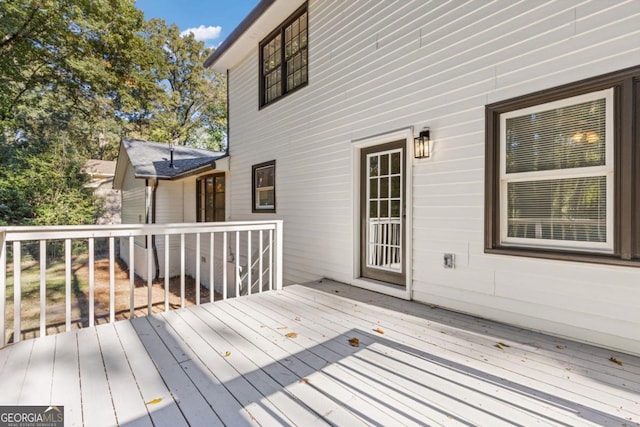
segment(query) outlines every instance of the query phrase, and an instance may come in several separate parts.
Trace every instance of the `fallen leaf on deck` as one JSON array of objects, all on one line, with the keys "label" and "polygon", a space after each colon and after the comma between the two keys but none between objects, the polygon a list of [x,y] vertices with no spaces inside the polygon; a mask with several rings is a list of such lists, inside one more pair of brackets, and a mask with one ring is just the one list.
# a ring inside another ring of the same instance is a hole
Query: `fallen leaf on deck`
[{"label": "fallen leaf on deck", "polygon": [[622,362],[618,360],[614,357],[610,357],[609,360],[614,363],[619,364],[617,365],[622,366],[623,364]]},{"label": "fallen leaf on deck", "polygon": [[287,333],[285,336],[289,338],[295,338],[299,335],[298,334],[294,332],[289,332],[291,333]]},{"label": "fallen leaf on deck", "polygon": [[311,381],[306,377],[304,377],[300,379],[299,382],[307,384]]},{"label": "fallen leaf on deck", "polygon": [[281,330],[287,329],[287,326],[281,326],[276,329]]},{"label": "fallen leaf on deck", "polygon": [[502,342],[499,342],[494,345],[494,346],[502,350],[502,349],[510,347],[510,346]]},{"label": "fallen leaf on deck", "polygon": [[231,353],[230,351],[226,351],[226,354],[225,352],[224,357],[228,357],[232,354]]},{"label": "fallen leaf on deck", "polygon": [[145,403],[148,405],[155,405],[159,403],[164,399],[161,398],[157,398]]},{"label": "fallen leaf on deck", "polygon": [[563,349],[566,347],[563,345],[556,345],[556,348],[559,349]]},{"label": "fallen leaf on deck", "polygon": [[376,332],[380,334],[384,334],[384,331],[380,328],[378,326],[378,328],[374,330]]},{"label": "fallen leaf on deck", "polygon": [[350,338],[348,341],[351,346],[355,347],[359,347],[359,339],[354,337],[355,338]]}]

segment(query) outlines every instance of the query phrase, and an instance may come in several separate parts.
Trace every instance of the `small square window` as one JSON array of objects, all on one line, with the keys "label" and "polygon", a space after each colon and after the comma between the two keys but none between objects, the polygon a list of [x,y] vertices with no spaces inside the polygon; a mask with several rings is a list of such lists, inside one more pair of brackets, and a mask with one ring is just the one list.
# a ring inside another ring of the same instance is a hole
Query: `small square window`
[{"label": "small square window", "polygon": [[253,188],[252,195],[252,201],[253,205],[252,210],[255,213],[267,212],[272,213],[276,213],[275,182],[275,160],[252,166],[252,184]]}]

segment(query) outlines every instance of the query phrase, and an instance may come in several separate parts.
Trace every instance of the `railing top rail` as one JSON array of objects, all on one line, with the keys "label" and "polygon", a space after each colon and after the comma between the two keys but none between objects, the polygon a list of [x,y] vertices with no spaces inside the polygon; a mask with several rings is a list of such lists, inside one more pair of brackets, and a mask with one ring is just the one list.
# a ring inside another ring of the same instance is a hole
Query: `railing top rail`
[{"label": "railing top rail", "polygon": [[158,234],[183,234],[218,232],[227,232],[255,230],[271,230],[282,224],[282,220],[270,220],[268,221],[247,221],[196,223],[143,224],[82,225],[48,226],[18,226],[0,227],[0,232],[5,234],[6,241],[53,240],[70,238],[74,239],[95,237],[93,238],[140,236]]}]

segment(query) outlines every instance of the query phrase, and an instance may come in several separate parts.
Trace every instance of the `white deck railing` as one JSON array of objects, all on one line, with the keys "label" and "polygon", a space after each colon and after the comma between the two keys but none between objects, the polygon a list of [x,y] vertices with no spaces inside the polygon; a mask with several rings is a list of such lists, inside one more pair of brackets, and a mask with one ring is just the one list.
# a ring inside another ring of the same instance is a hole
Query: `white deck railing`
[{"label": "white deck railing", "polygon": [[[8,326],[7,315],[13,324],[13,342],[20,341],[22,332],[22,294],[23,248],[28,244],[29,252],[39,254],[29,262],[39,264],[39,336],[47,335],[47,250],[54,242],[63,247],[65,295],[64,299],[65,331],[70,331],[72,323],[72,263],[75,257],[87,255],[84,260],[88,268],[88,326],[95,325],[95,280],[96,241],[107,243],[109,272],[109,303],[108,322],[115,322],[115,272],[117,248],[128,266],[129,292],[129,318],[134,316],[134,283],[136,274],[146,279],[147,293],[147,314],[152,314],[152,291],[154,278],[164,277],[164,310],[169,311],[170,277],[180,276],[180,307],[185,306],[186,276],[193,277],[195,285],[195,304],[200,304],[200,283],[206,284],[209,289],[209,301],[214,301],[214,293],[223,299],[234,296],[282,288],[282,247],[283,230],[282,221],[259,221],[253,222],[201,223],[177,224],[16,227],[0,227],[0,347],[7,344]],[[13,278],[13,316],[7,312],[8,278]],[[13,269],[8,273],[8,263]],[[179,240],[179,251],[175,245]]]}]

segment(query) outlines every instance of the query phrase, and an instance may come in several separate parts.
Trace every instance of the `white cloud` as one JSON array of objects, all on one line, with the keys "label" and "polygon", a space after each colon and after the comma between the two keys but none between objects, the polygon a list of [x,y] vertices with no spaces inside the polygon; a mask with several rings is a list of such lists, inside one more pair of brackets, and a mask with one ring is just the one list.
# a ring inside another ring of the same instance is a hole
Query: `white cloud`
[{"label": "white cloud", "polygon": [[211,40],[218,38],[221,32],[222,28],[219,26],[208,26],[200,25],[199,27],[191,28],[185,30],[181,32],[181,36],[185,36],[190,33],[193,33],[196,40],[203,41]]}]

